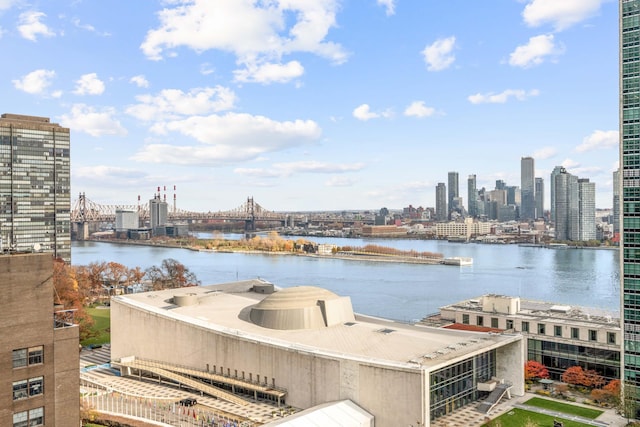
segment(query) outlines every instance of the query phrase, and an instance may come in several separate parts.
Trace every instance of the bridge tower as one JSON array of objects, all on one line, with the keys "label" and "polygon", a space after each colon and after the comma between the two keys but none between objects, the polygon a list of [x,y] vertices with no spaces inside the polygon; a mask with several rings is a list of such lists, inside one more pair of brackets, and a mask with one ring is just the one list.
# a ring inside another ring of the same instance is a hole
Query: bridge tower
[{"label": "bridge tower", "polygon": [[87,215],[86,198],[85,193],[80,193],[78,202],[80,214],[80,221],[76,222],[77,230],[76,239],[80,241],[88,240],[89,236],[89,223],[87,219]]},{"label": "bridge tower", "polygon": [[253,197],[248,197],[246,207],[246,211],[247,217],[245,220],[245,234],[247,234],[255,232],[255,216],[256,218],[255,207]]}]

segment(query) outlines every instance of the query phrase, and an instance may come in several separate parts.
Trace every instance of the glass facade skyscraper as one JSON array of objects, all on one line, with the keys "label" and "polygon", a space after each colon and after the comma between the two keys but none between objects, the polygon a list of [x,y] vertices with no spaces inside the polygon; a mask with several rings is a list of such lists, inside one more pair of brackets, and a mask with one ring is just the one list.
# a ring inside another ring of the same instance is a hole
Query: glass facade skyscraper
[{"label": "glass facade skyscraper", "polygon": [[620,163],[622,187],[621,228],[621,315],[623,321],[624,343],[622,350],[623,375],[621,379],[625,385],[623,390],[626,398],[634,399],[640,403],[640,186],[640,0],[620,0],[620,24],[619,56],[620,88]]},{"label": "glass facade skyscraper", "polygon": [[520,219],[535,219],[535,175],[534,159],[531,157],[523,157],[521,160],[521,200]]},{"label": "glass facade skyscraper", "polygon": [[70,232],[70,130],[50,122],[50,118],[9,114],[1,114],[0,120],[0,235],[3,251],[21,252],[38,251],[51,252],[54,256],[70,262],[71,253]]}]

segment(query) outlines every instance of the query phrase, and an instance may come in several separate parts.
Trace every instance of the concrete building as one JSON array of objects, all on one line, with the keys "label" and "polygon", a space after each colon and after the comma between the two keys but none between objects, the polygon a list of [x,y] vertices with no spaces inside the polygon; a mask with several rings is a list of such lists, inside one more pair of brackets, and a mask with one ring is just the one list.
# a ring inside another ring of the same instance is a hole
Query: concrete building
[{"label": "concrete building", "polygon": [[[150,226],[154,233],[155,233],[157,229],[163,227],[167,224],[168,214],[168,204],[162,200],[159,193],[152,198],[149,202]],[[162,234],[165,234],[163,230]]]},{"label": "concrete building", "polygon": [[134,375],[143,371],[163,372],[187,369],[191,378],[198,377],[210,379],[207,390],[238,404],[241,412],[243,399],[262,398],[304,410],[324,405],[329,402],[349,400],[374,416],[376,427],[416,425],[431,426],[437,418],[486,397],[491,389],[510,388],[514,395],[524,394],[523,366],[525,361],[522,337],[517,334],[495,334],[454,331],[405,324],[354,314],[350,299],[316,287],[302,286],[280,289],[261,279],[210,286],[185,288],[113,297],[111,304],[111,357],[125,375]]},{"label": "concrete building", "polygon": [[469,175],[468,180],[468,215],[473,218],[478,217],[478,193],[476,176],[475,174]]},{"label": "concrete building", "polygon": [[544,182],[543,178],[537,177],[535,179],[535,192],[534,196],[535,202],[535,218],[537,219],[544,218]]},{"label": "concrete building", "polygon": [[555,166],[550,175],[550,183],[549,187],[550,191],[550,221],[554,223],[556,222],[556,200],[555,196],[556,192],[555,188],[556,176],[560,174],[564,168],[561,166]]},{"label": "concrete building", "polygon": [[[640,105],[636,100],[640,94],[640,87],[637,82],[640,77],[640,52],[637,47],[640,34],[640,27],[637,23],[640,18],[640,0],[619,0],[619,32],[620,109],[619,116],[621,192],[620,222],[621,232],[620,244],[621,250],[620,258],[621,262],[620,274],[621,282],[621,309],[624,333],[623,358],[623,375],[621,379],[627,386],[624,393],[640,402],[640,253],[637,242],[639,233],[640,211],[636,208],[640,192],[640,153],[637,148],[640,143],[640,133],[638,129],[640,118]],[[636,417],[640,415],[637,410]]]},{"label": "concrete building", "polygon": [[560,172],[555,178],[555,236],[556,240],[564,240],[575,241],[579,240],[579,228],[578,185],[578,178],[566,171],[563,167]]},{"label": "concrete building", "polygon": [[535,174],[534,159],[531,157],[521,157],[521,201],[520,218],[522,219],[529,220],[536,219],[535,204]]},{"label": "concrete building", "polygon": [[447,202],[446,187],[444,183],[438,183],[436,187],[436,221],[446,221],[448,216],[447,213]]},{"label": "concrete building", "polygon": [[0,176],[0,248],[4,251],[31,251],[35,248],[70,262],[71,253],[70,226],[70,130],[50,122],[50,118],[10,114],[1,114],[0,119],[0,162],[3,166],[3,172]]},{"label": "concrete building", "polygon": [[497,295],[485,295],[480,297],[459,302],[440,308],[440,318],[452,322],[446,327],[450,329],[508,331],[520,333],[525,337],[527,348],[527,360],[535,360],[545,365],[553,379],[559,380],[562,374],[568,367],[575,366],[595,370],[608,380],[620,379],[620,346],[623,340],[618,313],[593,308],[577,307],[523,299],[516,297]]},{"label": "concrete building", "polygon": [[117,209],[115,213],[116,215],[116,231],[124,231],[137,229],[140,227],[139,222],[139,216],[137,210],[127,209]]},{"label": "concrete building", "polygon": [[439,223],[436,224],[436,238],[463,238],[468,240],[473,236],[477,236],[486,235],[491,233],[491,223],[475,221],[471,218],[467,218],[463,221],[454,221]]},{"label": "concrete building", "polygon": [[40,254],[12,254],[0,256],[0,280],[2,292],[2,309],[0,313],[0,408],[0,425],[17,427],[30,426],[78,426],[80,421],[79,406],[79,328],[73,322],[72,311],[55,310],[52,277],[53,266],[52,253]]},{"label": "concrete building", "polygon": [[596,239],[596,217],[595,194],[595,183],[591,182],[586,178],[584,179],[578,179],[578,218],[579,240],[584,241],[592,240]]},{"label": "concrete building", "polygon": [[451,217],[451,212],[456,208],[457,204],[455,201],[459,196],[459,176],[458,172],[448,172],[448,184],[447,188],[448,190],[448,194],[447,205],[449,210],[448,215],[449,213],[449,220]]}]

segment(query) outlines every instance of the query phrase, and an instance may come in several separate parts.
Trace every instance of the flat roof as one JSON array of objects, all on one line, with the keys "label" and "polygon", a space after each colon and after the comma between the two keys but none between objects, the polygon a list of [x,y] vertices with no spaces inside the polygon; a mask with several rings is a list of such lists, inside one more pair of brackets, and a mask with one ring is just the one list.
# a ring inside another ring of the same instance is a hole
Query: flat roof
[{"label": "flat roof", "polygon": [[[214,285],[190,287],[124,295],[113,297],[113,303],[120,303],[220,333],[305,352],[364,361],[409,369],[428,369],[448,364],[451,360],[464,359],[472,354],[490,350],[521,339],[521,335],[458,331],[401,323],[379,318],[360,315],[355,315],[355,321],[318,329],[278,330],[261,327],[248,320],[250,308],[269,295],[251,291],[253,286],[269,283],[259,279]],[[189,295],[197,300],[197,304],[178,306],[173,303],[173,295]]]}]

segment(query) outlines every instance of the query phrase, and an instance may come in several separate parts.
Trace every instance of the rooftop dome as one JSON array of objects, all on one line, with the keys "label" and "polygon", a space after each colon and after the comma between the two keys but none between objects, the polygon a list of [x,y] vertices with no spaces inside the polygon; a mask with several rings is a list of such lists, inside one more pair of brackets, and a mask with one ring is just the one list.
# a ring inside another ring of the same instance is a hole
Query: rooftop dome
[{"label": "rooftop dome", "polygon": [[272,329],[286,330],[323,328],[329,326],[354,320],[354,315],[349,297],[341,297],[328,290],[311,286],[298,286],[280,290],[268,296],[251,309],[250,316],[251,321],[260,326]]}]

